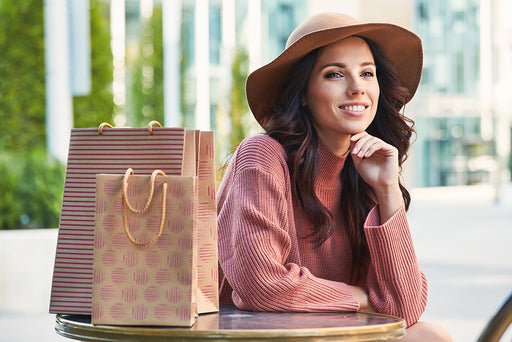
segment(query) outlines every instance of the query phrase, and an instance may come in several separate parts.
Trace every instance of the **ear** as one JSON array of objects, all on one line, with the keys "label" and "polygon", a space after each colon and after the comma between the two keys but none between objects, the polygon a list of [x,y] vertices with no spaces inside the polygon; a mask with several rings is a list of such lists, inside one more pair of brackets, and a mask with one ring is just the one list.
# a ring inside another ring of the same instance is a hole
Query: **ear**
[{"label": "ear", "polygon": [[304,108],[305,106],[306,108],[307,104],[304,94],[301,98],[301,103]]}]

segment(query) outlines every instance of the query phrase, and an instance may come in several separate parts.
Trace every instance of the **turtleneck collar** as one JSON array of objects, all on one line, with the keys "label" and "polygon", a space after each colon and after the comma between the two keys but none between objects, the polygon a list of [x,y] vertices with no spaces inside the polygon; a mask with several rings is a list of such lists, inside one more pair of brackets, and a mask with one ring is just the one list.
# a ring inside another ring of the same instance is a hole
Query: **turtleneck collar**
[{"label": "turtleneck collar", "polygon": [[340,156],[331,151],[325,143],[319,138],[317,175],[315,181],[315,186],[323,188],[336,188],[341,185],[341,181],[340,174],[343,168],[346,159],[349,153],[348,151],[342,156]]}]

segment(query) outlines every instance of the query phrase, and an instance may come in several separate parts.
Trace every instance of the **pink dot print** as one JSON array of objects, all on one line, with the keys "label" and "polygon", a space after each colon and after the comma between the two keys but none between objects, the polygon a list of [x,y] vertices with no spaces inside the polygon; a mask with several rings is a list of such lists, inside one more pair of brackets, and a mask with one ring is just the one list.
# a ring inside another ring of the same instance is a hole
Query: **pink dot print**
[{"label": "pink dot print", "polygon": [[166,261],[168,266],[172,268],[176,268],[180,267],[183,263],[183,256],[178,252],[171,251],[167,257],[167,259]]},{"label": "pink dot print", "polygon": [[171,277],[172,276],[170,271],[166,269],[161,269],[157,271],[156,276],[156,280],[159,285],[165,285],[171,282]]},{"label": "pink dot print", "polygon": [[189,306],[182,306],[177,308],[176,307],[176,312],[177,318],[178,316],[180,320],[185,321],[189,320],[191,316],[191,310]]},{"label": "pink dot print", "polygon": [[137,300],[138,294],[138,293],[135,287],[131,286],[130,287],[124,288],[121,295],[125,303],[131,303]]},{"label": "pink dot print", "polygon": [[171,245],[172,247],[172,241],[170,235],[166,233],[164,233],[157,239],[156,244],[157,248],[162,249],[168,250]]},{"label": "pink dot print", "polygon": [[185,194],[185,190],[183,184],[179,183],[173,183],[169,185],[168,192],[173,198],[180,198]]},{"label": "pink dot print", "polygon": [[101,303],[95,303],[92,308],[92,317],[96,319],[100,319],[102,318],[104,313],[104,309]]},{"label": "pink dot print", "polygon": [[116,296],[116,291],[114,287],[115,286],[108,285],[103,287],[100,290],[100,297],[103,301],[108,302],[113,300]]},{"label": "pink dot print", "polygon": [[154,314],[157,320],[162,321],[168,320],[171,315],[171,307],[168,305],[162,304],[158,304],[154,309]]},{"label": "pink dot print", "polygon": [[139,254],[136,252],[138,251],[130,250],[123,254],[123,261],[124,265],[130,268],[137,266],[139,264],[140,258]]},{"label": "pink dot print", "polygon": [[136,320],[140,321],[145,320],[148,316],[149,310],[145,305],[141,304],[132,308],[132,317]]},{"label": "pink dot print", "polygon": [[141,227],[141,221],[139,216],[128,213],[127,216],[127,220],[128,228],[131,234],[134,235],[134,233],[138,233],[140,231]]},{"label": "pink dot print", "polygon": [[100,269],[94,269],[93,276],[93,284],[97,284],[98,285],[103,283],[105,276],[104,271]]},{"label": "pink dot print", "polygon": [[183,215],[188,217],[192,215],[193,214],[194,206],[194,202],[190,200],[185,200],[187,201],[183,201],[179,206],[179,209],[180,211]]},{"label": "pink dot print", "polygon": [[112,207],[114,212],[119,215],[123,214],[122,213],[122,196],[123,195],[119,194],[112,203]]},{"label": "pink dot print", "polygon": [[121,185],[123,184],[116,179],[109,180],[111,179],[104,181],[103,188],[104,194],[109,197],[113,197],[114,196],[121,190]]},{"label": "pink dot print", "polygon": [[161,256],[159,251],[151,250],[146,254],[145,261],[147,266],[153,268],[158,266],[161,262]]},{"label": "pink dot print", "polygon": [[106,242],[106,238],[104,234],[100,231],[96,231],[95,233],[94,240],[94,248],[97,250],[101,249],[105,246]]},{"label": "pink dot print", "polygon": [[118,221],[119,221],[117,217],[113,215],[107,215],[103,220],[103,228],[108,231],[110,232],[114,230],[118,225]]},{"label": "pink dot print", "polygon": [[133,278],[134,282],[138,285],[145,285],[149,282],[150,276],[149,272],[145,269],[137,269],[133,274]]},{"label": "pink dot print", "polygon": [[156,210],[152,212],[156,215],[151,215],[147,220],[146,222],[145,229],[148,235],[151,237],[158,233],[161,220],[161,212],[159,209],[158,212]]},{"label": "pink dot print", "polygon": [[179,237],[178,244],[179,248],[184,251],[188,251],[192,249],[193,247],[193,238],[189,236],[184,236],[180,238]]},{"label": "pink dot print", "polygon": [[122,303],[118,303],[113,305],[110,308],[110,315],[113,319],[120,320],[125,316],[126,312],[126,310]]},{"label": "pink dot print", "polygon": [[184,228],[184,222],[178,217],[173,217],[168,220],[168,229],[173,233],[177,233],[181,232]]},{"label": "pink dot print", "polygon": [[96,214],[99,215],[100,215],[106,212],[108,207],[108,202],[106,201],[102,198],[96,198]]},{"label": "pink dot print", "polygon": [[155,286],[150,286],[144,290],[144,298],[147,302],[152,303],[156,302],[160,297],[160,290]]},{"label": "pink dot print", "polygon": [[182,285],[187,285],[191,284],[192,280],[192,274],[191,270],[183,270],[179,272],[178,271],[177,279],[178,277],[178,282]]},{"label": "pink dot print", "polygon": [[123,231],[124,232],[120,232],[113,235],[112,240],[112,244],[115,249],[120,250],[124,249],[128,246],[130,242],[125,232]]},{"label": "pink dot print", "polygon": [[117,268],[112,271],[111,276],[112,282],[115,284],[119,284],[124,283],[126,282],[128,278],[128,274],[127,271],[121,268]]},{"label": "pink dot print", "polygon": [[102,255],[101,260],[102,264],[108,266],[113,266],[117,261],[116,252],[113,250],[106,250]]},{"label": "pink dot print", "polygon": [[131,201],[135,200],[134,199],[130,197],[133,197],[139,195],[140,193],[144,191],[143,186],[133,181],[133,178],[132,181],[130,181],[128,182],[127,193],[129,200]]},{"label": "pink dot print", "polygon": [[168,289],[167,288],[165,295],[166,300],[170,303],[176,303],[180,302],[183,296],[181,291],[180,288],[176,287],[172,287]]}]

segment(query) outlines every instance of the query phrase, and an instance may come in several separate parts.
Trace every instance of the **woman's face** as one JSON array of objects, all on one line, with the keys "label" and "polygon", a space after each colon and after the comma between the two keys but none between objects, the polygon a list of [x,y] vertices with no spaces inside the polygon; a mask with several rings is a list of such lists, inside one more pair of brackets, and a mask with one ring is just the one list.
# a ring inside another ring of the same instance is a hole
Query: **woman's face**
[{"label": "woman's face", "polygon": [[380,91],[376,75],[376,68],[373,56],[369,47],[363,39],[358,37],[350,37],[323,47],[320,51],[318,59],[311,72],[303,104],[307,106],[312,114],[313,123],[320,137],[334,152],[343,154],[348,148],[351,135],[365,131],[374,119],[376,113]]}]

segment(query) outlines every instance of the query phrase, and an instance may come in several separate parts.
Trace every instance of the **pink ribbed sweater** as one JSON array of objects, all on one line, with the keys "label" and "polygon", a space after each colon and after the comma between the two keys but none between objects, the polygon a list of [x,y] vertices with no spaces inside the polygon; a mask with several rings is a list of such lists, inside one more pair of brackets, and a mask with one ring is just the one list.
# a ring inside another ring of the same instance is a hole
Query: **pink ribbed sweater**
[{"label": "pink ribbed sweater", "polygon": [[358,311],[359,305],[346,285],[356,285],[367,289],[371,304],[379,312],[404,318],[409,326],[415,323],[424,311],[427,298],[427,282],[416,258],[405,212],[403,207],[388,221],[381,225],[377,206],[369,213],[364,227],[370,253],[370,259],[366,268],[361,270],[358,284],[351,281],[352,269],[351,248],[343,228],[341,217],[343,213],[339,206],[341,183],[340,174],[346,157],[340,157],[331,152],[322,142],[319,146],[319,173],[315,180],[315,186],[318,197],[334,216],[335,232],[321,247],[315,249],[310,240],[301,237],[308,235],[311,226],[303,215],[297,201],[292,195],[290,180],[285,151],[279,143],[266,135],[258,135],[242,141],[230,162],[218,191],[218,222],[221,302],[232,302],[241,309],[260,311]]}]

